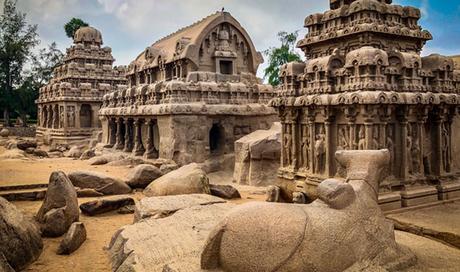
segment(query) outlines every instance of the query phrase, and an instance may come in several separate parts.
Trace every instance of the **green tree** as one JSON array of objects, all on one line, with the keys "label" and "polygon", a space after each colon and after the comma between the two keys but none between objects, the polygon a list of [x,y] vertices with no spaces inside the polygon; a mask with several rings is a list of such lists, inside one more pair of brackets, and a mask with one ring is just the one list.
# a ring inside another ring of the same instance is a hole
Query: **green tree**
[{"label": "green tree", "polygon": [[37,25],[29,25],[26,21],[26,15],[16,10],[16,1],[12,0],[4,0],[3,5],[3,14],[0,14],[0,107],[3,108],[3,115],[6,126],[11,125],[10,118],[10,113],[15,102],[14,89],[22,82],[22,74],[24,66],[32,54],[32,50],[39,42],[37,32]]},{"label": "green tree", "polygon": [[280,84],[279,73],[280,66],[287,63],[295,61],[301,61],[301,58],[299,54],[295,52],[295,44],[298,36],[298,32],[288,33],[284,31],[278,33],[278,38],[281,43],[281,47],[271,47],[263,53],[268,57],[268,67],[264,71],[264,79],[268,79],[268,83],[274,86],[278,86]]},{"label": "green tree", "polygon": [[89,24],[85,22],[81,19],[77,18],[72,18],[69,22],[64,25],[64,27],[66,34],[69,38],[74,38],[74,36],[77,30],[82,27],[89,26]]},{"label": "green tree", "polygon": [[30,69],[24,72],[24,76],[22,81],[15,93],[15,101],[14,106],[15,112],[19,115],[26,125],[27,121],[30,117],[37,118],[37,108],[34,101],[38,98],[40,88],[49,83],[53,75],[53,71],[61,62],[64,55],[57,47],[56,43],[53,43],[46,48],[40,49],[39,52],[31,57]]}]

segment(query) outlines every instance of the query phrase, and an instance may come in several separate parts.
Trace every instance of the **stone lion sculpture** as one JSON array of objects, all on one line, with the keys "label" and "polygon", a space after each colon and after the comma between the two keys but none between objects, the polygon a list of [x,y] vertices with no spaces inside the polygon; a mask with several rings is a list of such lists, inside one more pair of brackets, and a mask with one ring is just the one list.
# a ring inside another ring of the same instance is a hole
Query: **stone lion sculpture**
[{"label": "stone lion sculpture", "polygon": [[201,255],[201,267],[205,270],[237,271],[342,271],[359,267],[380,267],[393,272],[413,265],[416,261],[415,256],[407,249],[401,247],[395,241],[393,224],[386,220],[377,204],[379,183],[383,177],[382,173],[389,161],[390,155],[386,149],[379,151],[337,151],[336,158],[347,172],[347,180],[329,179],[321,183],[318,188],[319,199],[308,205],[283,204],[279,203],[250,203],[234,208],[211,232]]}]

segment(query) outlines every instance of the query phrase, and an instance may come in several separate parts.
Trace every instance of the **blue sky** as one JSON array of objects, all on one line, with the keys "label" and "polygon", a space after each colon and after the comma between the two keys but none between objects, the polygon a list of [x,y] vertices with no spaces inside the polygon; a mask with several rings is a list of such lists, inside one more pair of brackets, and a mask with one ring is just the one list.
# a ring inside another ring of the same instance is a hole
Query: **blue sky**
[{"label": "blue sky", "polygon": [[[148,46],[158,39],[182,27],[190,24],[224,7],[237,18],[250,34],[258,50],[262,51],[273,45],[277,45],[276,33],[283,30],[290,31],[301,30],[301,35],[306,34],[302,27],[305,17],[311,13],[322,12],[328,8],[329,1],[325,0],[18,0],[18,6],[22,11],[27,13],[27,18],[30,23],[38,24],[43,47],[55,40],[58,44],[59,48],[63,50],[73,42],[65,36],[63,25],[73,17],[80,17],[102,32],[105,45],[112,47],[114,56],[117,60],[116,65],[126,65]],[[428,42],[423,54],[439,53],[446,55],[453,55],[460,54],[460,0],[394,0],[396,4],[416,6],[422,10],[423,18],[420,22],[422,26],[433,34],[435,40]]]}]

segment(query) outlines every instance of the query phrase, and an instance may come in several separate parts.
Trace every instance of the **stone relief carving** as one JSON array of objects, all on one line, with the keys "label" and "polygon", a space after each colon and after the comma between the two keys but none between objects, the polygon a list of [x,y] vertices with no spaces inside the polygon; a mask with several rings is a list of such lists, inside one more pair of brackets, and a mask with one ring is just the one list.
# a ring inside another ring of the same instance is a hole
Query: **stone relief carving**
[{"label": "stone relief carving", "polygon": [[302,131],[301,156],[301,160],[302,168],[309,171],[310,167],[310,136],[309,129],[307,125],[303,125],[302,127]]},{"label": "stone relief carving", "polygon": [[326,149],[326,144],[325,139],[326,141],[326,136],[324,132],[324,125],[320,125],[319,129],[319,133],[316,135],[315,148],[315,173],[320,174],[324,173],[325,169]]},{"label": "stone relief carving", "polygon": [[68,106],[67,109],[67,116],[68,120],[67,121],[68,127],[73,128],[75,127],[75,106]]}]

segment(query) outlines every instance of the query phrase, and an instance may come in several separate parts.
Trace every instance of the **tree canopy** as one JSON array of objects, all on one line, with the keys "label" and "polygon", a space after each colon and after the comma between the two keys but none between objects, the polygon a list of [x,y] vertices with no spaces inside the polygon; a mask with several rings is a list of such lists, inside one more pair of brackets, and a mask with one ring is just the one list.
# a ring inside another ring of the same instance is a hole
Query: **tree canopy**
[{"label": "tree canopy", "polygon": [[0,14],[0,109],[2,109],[4,121],[6,125],[11,125],[10,118],[11,113],[21,116],[25,122],[28,116],[36,117],[36,106],[34,102],[38,95],[38,89],[49,81],[51,77],[53,68],[59,63],[62,57],[62,53],[58,50],[55,43],[51,44],[48,48],[39,50],[38,54],[34,54],[34,50],[40,41],[37,32],[37,25],[29,25],[26,20],[26,15],[16,9],[16,0],[5,0],[3,3],[3,14]]},{"label": "tree canopy", "polygon": [[4,0],[3,5],[3,14],[0,15],[0,101],[0,105],[3,109],[5,122],[8,126],[10,123],[9,114],[16,101],[14,93],[14,87],[21,84],[21,76],[26,63],[32,54],[32,50],[39,42],[37,32],[37,25],[29,25],[25,19],[26,15],[16,10],[16,1],[10,0]]},{"label": "tree canopy", "polygon": [[280,66],[287,63],[295,61],[301,61],[301,58],[299,54],[295,52],[295,44],[298,36],[298,32],[289,33],[284,31],[278,33],[278,38],[281,43],[281,47],[271,47],[263,53],[268,57],[268,67],[264,71],[264,79],[268,79],[268,83],[274,86],[278,86],[280,84],[279,73]]},{"label": "tree canopy", "polygon": [[77,30],[82,27],[89,26],[89,24],[79,18],[72,18],[69,22],[64,25],[64,27],[66,34],[69,38],[74,38],[74,36]]}]

